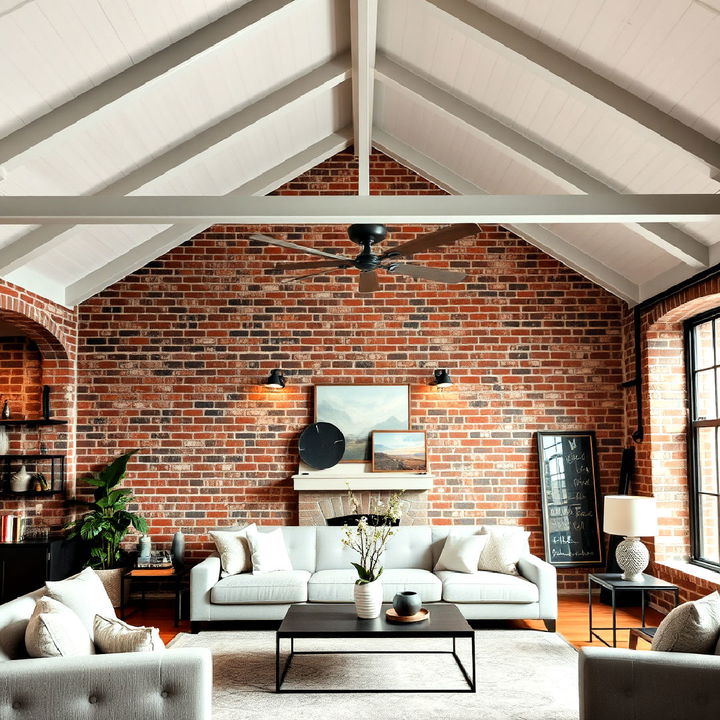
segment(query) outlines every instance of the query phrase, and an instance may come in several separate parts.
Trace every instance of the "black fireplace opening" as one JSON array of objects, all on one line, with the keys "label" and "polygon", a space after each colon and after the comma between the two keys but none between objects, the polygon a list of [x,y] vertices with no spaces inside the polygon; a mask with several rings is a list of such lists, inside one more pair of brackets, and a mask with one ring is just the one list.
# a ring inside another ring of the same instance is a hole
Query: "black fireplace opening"
[{"label": "black fireplace opening", "polygon": [[326,518],[326,525],[331,526],[357,526],[361,518],[365,517],[369,526],[380,526],[384,525],[399,526],[399,519],[388,522],[386,518],[382,515],[374,514],[350,514],[352,515],[341,516],[330,518]]}]

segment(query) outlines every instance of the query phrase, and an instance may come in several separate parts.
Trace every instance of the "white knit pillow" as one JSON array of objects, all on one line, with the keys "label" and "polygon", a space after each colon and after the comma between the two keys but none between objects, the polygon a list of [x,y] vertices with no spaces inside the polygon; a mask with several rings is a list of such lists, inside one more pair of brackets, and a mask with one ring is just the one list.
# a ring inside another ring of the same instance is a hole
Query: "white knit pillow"
[{"label": "white knit pillow", "polygon": [[222,576],[234,575],[252,570],[252,553],[247,538],[247,532],[250,527],[255,528],[253,524],[238,531],[213,531],[209,533],[214,542],[221,559]]},{"label": "white knit pillow", "polygon": [[652,649],[658,651],[700,653],[713,653],[716,647],[720,633],[720,594],[716,591],[711,594],[698,600],[684,603],[672,610],[661,622],[652,640]]},{"label": "white knit pillow", "polygon": [[498,526],[488,528],[488,540],[480,556],[478,567],[483,570],[513,575],[519,575],[516,566],[520,558],[530,553],[528,540],[530,533],[517,526]]},{"label": "white knit pillow", "polygon": [[115,617],[108,618],[96,615],[94,621],[94,631],[95,643],[97,650],[103,653],[150,652],[162,651],[166,648],[156,627],[132,626]]},{"label": "white knit pillow", "polygon": [[434,571],[445,570],[467,573],[477,573],[480,556],[488,540],[489,535],[469,535],[465,536],[455,535],[449,535],[446,539],[440,556],[435,566]]},{"label": "white knit pillow", "polygon": [[71,609],[82,621],[92,640],[94,620],[96,613],[106,617],[117,617],[114,609],[100,578],[91,568],[86,568],[80,573],[65,580],[59,581],[46,581],[46,590],[49,596]]},{"label": "white knit pillow", "polygon": [[288,571],[293,569],[285,546],[283,533],[280,528],[270,532],[260,532],[253,526],[248,529],[247,537],[252,551],[252,559],[253,575],[276,571]]},{"label": "white knit pillow", "polygon": [[25,636],[26,649],[30,657],[39,658],[56,657],[89,656],[96,652],[89,634],[78,616],[63,604],[47,596],[43,596],[37,600],[35,608],[26,627]]}]

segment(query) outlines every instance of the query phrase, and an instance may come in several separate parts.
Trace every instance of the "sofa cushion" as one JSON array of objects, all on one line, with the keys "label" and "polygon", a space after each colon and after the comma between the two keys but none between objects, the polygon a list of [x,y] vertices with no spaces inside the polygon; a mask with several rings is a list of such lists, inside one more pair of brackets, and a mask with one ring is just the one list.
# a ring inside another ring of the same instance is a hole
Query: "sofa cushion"
[{"label": "sofa cushion", "polygon": [[442,599],[448,602],[467,603],[524,603],[539,602],[539,593],[536,585],[522,577],[500,573],[482,571],[472,574],[460,573],[449,571],[439,571],[435,573],[442,582]]},{"label": "sofa cushion", "polygon": [[450,535],[446,538],[442,552],[435,566],[434,571],[447,570],[466,573],[478,573],[478,565],[480,557],[489,536],[485,535],[470,535],[464,536]]},{"label": "sofa cushion", "polygon": [[[423,602],[435,602],[440,601],[442,592],[442,585],[439,579],[428,570],[412,569],[388,569],[384,571],[380,578],[383,590],[383,602],[392,602],[396,593],[407,590],[413,590],[419,594]],[[353,602],[354,596],[354,586],[358,576],[356,570],[351,569],[320,570],[312,575],[308,584],[308,598],[310,602]]]},{"label": "sofa cushion", "polygon": [[159,629],[154,627],[132,626],[117,618],[105,618],[97,614],[94,621],[94,633],[96,649],[102,653],[155,652],[164,650],[165,646],[159,634]]},{"label": "sofa cushion", "polygon": [[420,569],[430,571],[433,567],[431,550],[432,538],[430,526],[400,526],[395,529],[395,534],[388,540],[381,564],[387,569]]},{"label": "sofa cushion", "polygon": [[291,571],[279,571],[257,575],[249,574],[241,574],[229,576],[218,581],[212,589],[210,594],[211,602],[215,604],[281,604],[299,602],[306,602],[308,598],[308,581],[310,577],[310,572],[303,570],[293,570]]},{"label": "sofa cushion", "polygon": [[95,648],[89,634],[78,616],[70,609],[61,603],[49,597],[43,597],[37,600],[35,609],[26,627],[25,636],[26,649],[30,657],[37,658],[87,656],[95,654]]},{"label": "sofa cushion", "polygon": [[222,576],[231,575],[251,571],[252,565],[251,552],[247,537],[248,527],[238,531],[212,531],[208,534],[214,542],[221,559]]},{"label": "sofa cushion", "polygon": [[498,526],[486,529],[489,535],[488,540],[480,556],[479,563],[479,569],[488,571],[518,575],[517,564],[520,558],[530,553],[528,540],[530,533],[517,526]]},{"label": "sofa cushion", "polygon": [[286,548],[282,529],[279,528],[271,532],[259,533],[254,525],[250,525],[247,530],[246,536],[251,550],[252,568],[253,574],[261,574],[280,571],[292,571],[293,567]]}]

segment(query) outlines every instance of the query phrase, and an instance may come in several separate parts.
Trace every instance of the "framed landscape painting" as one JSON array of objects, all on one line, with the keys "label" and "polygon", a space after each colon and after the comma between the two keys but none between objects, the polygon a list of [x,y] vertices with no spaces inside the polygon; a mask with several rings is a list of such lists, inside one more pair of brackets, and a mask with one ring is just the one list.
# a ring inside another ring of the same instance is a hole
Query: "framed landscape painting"
[{"label": "framed landscape painting", "polygon": [[372,472],[409,472],[420,473],[427,472],[426,436],[424,431],[374,431],[372,435]]},{"label": "framed landscape painting", "polygon": [[341,462],[369,462],[371,458],[371,434],[378,430],[408,430],[410,423],[410,394],[408,385],[355,385],[315,385],[315,422],[329,422],[336,426],[343,432],[346,442],[345,452]]}]

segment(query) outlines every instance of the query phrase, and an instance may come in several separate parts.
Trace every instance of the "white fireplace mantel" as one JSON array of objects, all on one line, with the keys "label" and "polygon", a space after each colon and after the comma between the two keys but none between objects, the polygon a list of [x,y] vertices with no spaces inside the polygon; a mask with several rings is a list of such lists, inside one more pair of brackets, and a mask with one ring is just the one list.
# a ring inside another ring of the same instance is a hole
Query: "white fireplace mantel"
[{"label": "white fireplace mantel", "polygon": [[428,473],[418,473],[406,472],[396,473],[372,472],[371,463],[341,463],[325,470],[315,470],[301,463],[297,474],[292,476],[294,489],[298,491],[344,491],[350,489],[355,491],[370,490],[430,490],[433,486],[434,477]]}]

